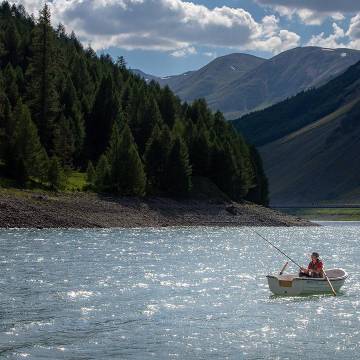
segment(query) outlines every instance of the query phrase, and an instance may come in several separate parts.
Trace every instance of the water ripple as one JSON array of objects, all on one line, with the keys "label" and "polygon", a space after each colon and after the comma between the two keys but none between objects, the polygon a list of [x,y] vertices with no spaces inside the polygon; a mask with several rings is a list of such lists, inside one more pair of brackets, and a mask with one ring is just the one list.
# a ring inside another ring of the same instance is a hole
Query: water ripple
[{"label": "water ripple", "polygon": [[351,275],[342,293],[336,298],[328,295],[290,298],[271,296],[265,278],[266,274],[279,271],[285,260],[254,234],[250,228],[200,228],[68,230],[0,230],[0,292],[0,357],[12,359],[142,359],[152,357],[158,359],[212,359],[279,359],[310,358],[313,353],[319,359],[357,359],[360,348],[360,252],[358,244],[360,227],[349,226],[314,228],[260,228],[260,232],[301,262],[306,263],[308,254],[315,250],[321,253],[328,267],[345,267]]}]

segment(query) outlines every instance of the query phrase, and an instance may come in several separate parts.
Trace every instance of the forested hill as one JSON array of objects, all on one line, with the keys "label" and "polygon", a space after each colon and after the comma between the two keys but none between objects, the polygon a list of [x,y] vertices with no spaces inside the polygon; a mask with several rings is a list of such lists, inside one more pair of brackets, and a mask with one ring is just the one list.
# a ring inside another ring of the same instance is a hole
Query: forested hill
[{"label": "forested hill", "polygon": [[162,89],[156,82],[147,83],[127,70],[124,59],[120,58],[115,61],[108,55],[99,56],[89,47],[84,49],[73,32],[70,36],[61,24],[54,29],[51,25],[49,8],[45,6],[36,20],[27,14],[21,5],[17,6],[4,2],[0,6],[0,154],[2,176],[11,177],[24,187],[35,182],[46,187],[61,188],[70,169],[87,170],[89,188],[98,191],[133,196],[156,195],[185,195],[190,192],[194,176],[209,179],[234,200],[246,198],[259,203],[267,203],[267,188],[260,157],[224,119],[221,113],[212,113],[205,102],[200,100],[191,104],[183,103],[166,87]]}]

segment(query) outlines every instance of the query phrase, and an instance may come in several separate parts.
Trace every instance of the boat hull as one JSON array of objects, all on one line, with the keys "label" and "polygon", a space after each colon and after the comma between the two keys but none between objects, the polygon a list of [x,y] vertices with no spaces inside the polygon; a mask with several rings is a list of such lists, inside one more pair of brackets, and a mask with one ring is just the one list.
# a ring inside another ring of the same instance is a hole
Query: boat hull
[{"label": "boat hull", "polygon": [[[315,294],[324,294],[332,292],[331,288],[325,278],[317,278],[299,277],[296,275],[268,275],[267,278],[269,287],[271,292],[276,295],[293,296]],[[333,269],[327,271],[330,280],[336,292],[338,292],[344,284],[347,277],[347,275],[345,271],[341,269]],[[331,274],[335,275],[332,277],[329,276]]]}]

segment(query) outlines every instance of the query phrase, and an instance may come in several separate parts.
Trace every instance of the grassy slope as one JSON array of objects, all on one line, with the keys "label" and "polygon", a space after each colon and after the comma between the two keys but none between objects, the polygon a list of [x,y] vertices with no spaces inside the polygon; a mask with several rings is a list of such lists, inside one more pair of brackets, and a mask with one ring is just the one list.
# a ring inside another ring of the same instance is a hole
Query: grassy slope
[{"label": "grassy slope", "polygon": [[325,208],[277,208],[279,210],[294,216],[298,216],[307,219],[311,220],[330,221],[360,221],[360,208],[332,208],[334,207],[329,208],[323,207]]},{"label": "grassy slope", "polygon": [[[68,175],[66,185],[64,192],[83,191],[85,190],[87,184],[86,179],[86,174],[81,172],[73,171]],[[4,177],[0,177],[0,189],[3,190],[12,191],[16,192],[22,190],[18,186],[14,180]],[[48,190],[44,185],[39,183],[33,180],[29,186],[29,192],[33,191],[38,192],[38,191],[43,192],[47,192]]]},{"label": "grassy slope", "polygon": [[271,200],[273,205],[313,205],[325,203],[338,204],[360,204],[360,192],[356,190],[360,187],[360,127],[355,128],[348,132],[344,133],[340,130],[344,121],[352,121],[345,117],[359,102],[352,102],[338,109],[334,112],[312,124],[279,140],[264,146],[261,150],[267,175],[269,179]]}]

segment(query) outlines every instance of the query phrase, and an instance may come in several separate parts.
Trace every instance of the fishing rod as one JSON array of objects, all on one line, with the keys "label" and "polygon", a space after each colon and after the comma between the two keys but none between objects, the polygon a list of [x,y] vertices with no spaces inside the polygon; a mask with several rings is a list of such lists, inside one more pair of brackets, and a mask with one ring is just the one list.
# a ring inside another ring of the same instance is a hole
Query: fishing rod
[{"label": "fishing rod", "polygon": [[255,233],[269,244],[274,248],[277,250],[292,262],[301,269],[302,267],[290,257],[280,249],[276,246],[273,244],[263,236],[256,231],[254,230],[252,231]]}]

